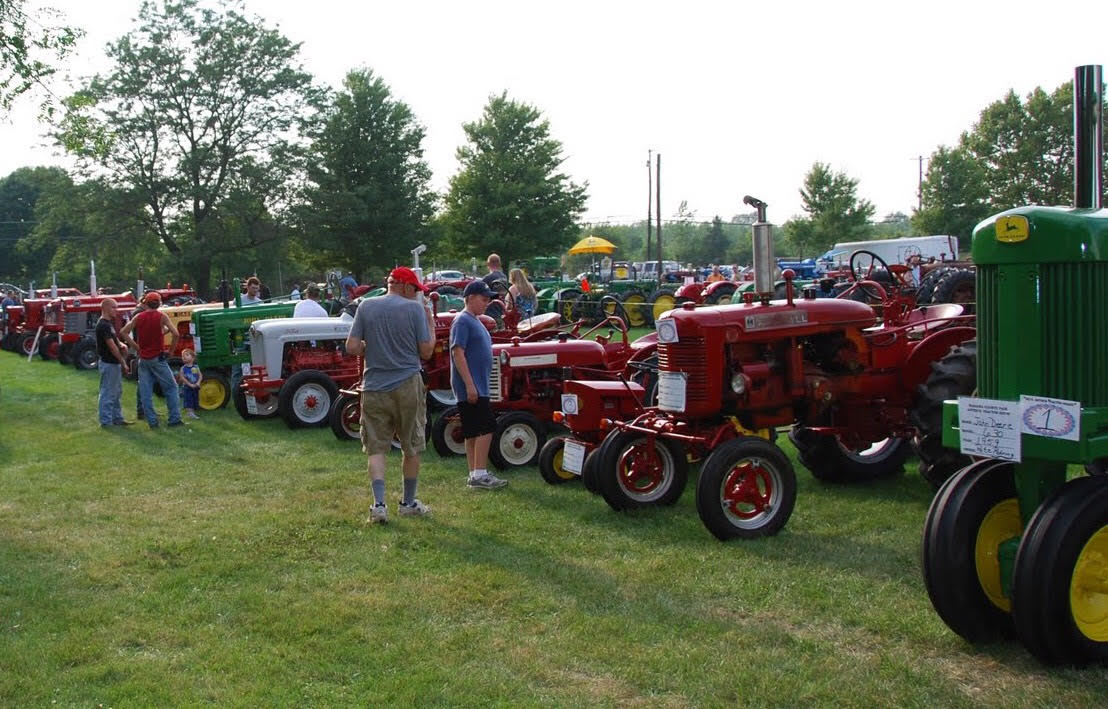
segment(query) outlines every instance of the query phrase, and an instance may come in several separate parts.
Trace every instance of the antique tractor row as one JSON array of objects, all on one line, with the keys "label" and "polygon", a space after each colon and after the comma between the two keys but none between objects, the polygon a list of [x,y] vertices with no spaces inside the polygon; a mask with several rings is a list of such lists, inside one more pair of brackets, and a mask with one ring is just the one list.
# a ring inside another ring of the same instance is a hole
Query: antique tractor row
[{"label": "antique tractor row", "polygon": [[[645,402],[657,405],[636,408],[636,388],[576,381],[568,385],[562,415],[574,434],[563,443],[553,442],[544,458],[557,464],[561,445],[562,467],[542,471],[548,480],[566,479],[569,473],[585,472],[586,482],[617,510],[675,502],[686,483],[689,459],[703,461],[697,488],[697,509],[705,525],[719,539],[773,535],[787,523],[796,497],[795,473],[787,457],[771,440],[776,429],[789,426],[802,463],[820,480],[850,482],[882,477],[901,471],[918,431],[911,416],[934,365],[953,347],[975,336],[971,321],[956,304],[929,310],[913,308],[914,289],[903,283],[888,290],[873,280],[858,280],[851,286],[882,300],[879,321],[872,306],[851,299],[849,290],[834,299],[817,299],[810,290],[799,300],[791,293],[791,271],[784,274],[790,286],[785,300],[772,300],[772,270],[758,269],[755,292],[744,296],[741,304],[697,308],[691,303],[666,313],[656,324],[658,338],[656,392],[648,378],[641,378]],[[761,201],[748,199],[760,212],[754,230],[756,264],[767,262],[768,226]],[[871,262],[897,275],[874,254]]]}]

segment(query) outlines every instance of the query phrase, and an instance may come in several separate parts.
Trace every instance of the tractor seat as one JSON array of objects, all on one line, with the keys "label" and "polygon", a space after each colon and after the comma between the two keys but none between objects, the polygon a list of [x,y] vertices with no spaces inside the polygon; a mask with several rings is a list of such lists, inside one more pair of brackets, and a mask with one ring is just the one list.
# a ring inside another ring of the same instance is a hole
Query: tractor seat
[{"label": "tractor seat", "polygon": [[949,321],[962,315],[964,311],[963,305],[952,303],[942,303],[944,304],[927,305],[918,307],[909,313],[907,324],[919,323],[926,320],[931,321],[923,325],[918,325],[908,328],[907,333],[909,337],[920,337],[929,332],[945,327]]},{"label": "tractor seat", "polygon": [[520,336],[528,336],[537,332],[548,329],[557,327],[560,323],[561,317],[560,313],[545,313],[521,320],[517,326],[517,331]]}]

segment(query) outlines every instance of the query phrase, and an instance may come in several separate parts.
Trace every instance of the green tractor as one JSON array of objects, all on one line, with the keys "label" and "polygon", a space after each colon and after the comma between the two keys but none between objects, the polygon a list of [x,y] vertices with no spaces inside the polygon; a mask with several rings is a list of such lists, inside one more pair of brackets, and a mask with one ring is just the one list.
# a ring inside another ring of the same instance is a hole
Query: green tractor
[{"label": "green tractor", "polygon": [[944,483],[930,506],[923,533],[923,573],[932,604],[947,626],[970,642],[990,642],[1015,636],[1042,663],[1063,665],[1108,664],[1108,475],[1103,474],[1108,456],[1108,210],[1101,209],[1103,191],[1102,82],[1100,66],[1078,67],[1074,85],[1076,186],[1074,208],[1022,207],[1004,212],[977,225],[972,244],[977,296],[976,395],[943,403],[943,443],[977,457]]}]

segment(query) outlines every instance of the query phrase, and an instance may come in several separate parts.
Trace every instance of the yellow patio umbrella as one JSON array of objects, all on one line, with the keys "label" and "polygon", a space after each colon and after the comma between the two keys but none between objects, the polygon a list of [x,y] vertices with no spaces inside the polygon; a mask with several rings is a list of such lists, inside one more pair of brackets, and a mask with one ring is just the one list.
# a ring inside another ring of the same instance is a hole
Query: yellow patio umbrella
[{"label": "yellow patio umbrella", "polygon": [[617,249],[616,245],[600,237],[594,236],[587,236],[569,249],[568,254],[577,254],[596,253],[611,254]]}]

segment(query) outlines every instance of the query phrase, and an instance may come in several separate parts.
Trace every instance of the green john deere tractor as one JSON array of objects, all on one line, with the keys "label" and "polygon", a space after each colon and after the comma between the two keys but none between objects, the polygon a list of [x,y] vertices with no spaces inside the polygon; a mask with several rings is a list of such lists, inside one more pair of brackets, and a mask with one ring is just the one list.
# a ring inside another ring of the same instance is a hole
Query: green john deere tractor
[{"label": "green john deere tractor", "polygon": [[971,249],[977,269],[976,395],[943,404],[944,444],[980,456],[951,477],[936,494],[926,518],[923,539],[923,571],[932,605],[950,628],[971,642],[988,642],[1016,636],[1033,655],[1047,664],[1108,663],[1108,475],[1103,474],[1108,454],[1108,210],[1101,209],[1103,190],[1102,78],[1100,66],[1078,67],[1075,85],[1075,208],[1023,207],[1006,211],[976,226]]}]

